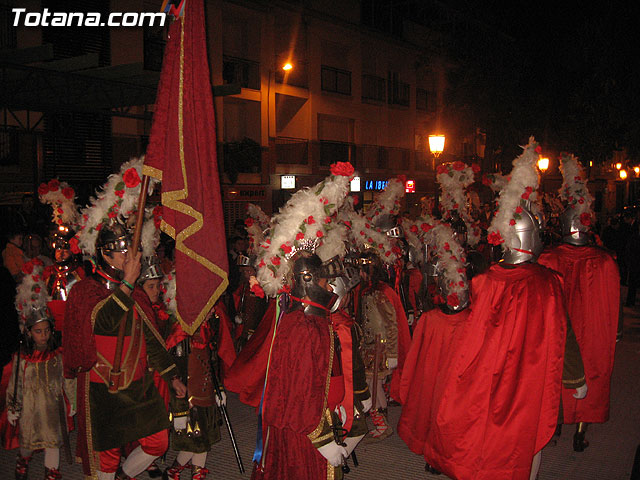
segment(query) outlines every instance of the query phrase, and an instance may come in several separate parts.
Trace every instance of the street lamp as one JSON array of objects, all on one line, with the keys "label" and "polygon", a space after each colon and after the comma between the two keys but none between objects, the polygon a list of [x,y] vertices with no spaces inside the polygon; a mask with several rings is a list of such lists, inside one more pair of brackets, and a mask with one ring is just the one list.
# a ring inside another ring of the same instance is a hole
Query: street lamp
[{"label": "street lamp", "polygon": [[539,170],[543,173],[549,168],[550,161],[549,158],[545,157],[541,157],[538,161],[538,166]]},{"label": "street lamp", "polygon": [[615,164],[615,168],[618,170],[621,170],[622,166],[622,163],[619,162]]},{"label": "street lamp", "polygon": [[624,180],[626,179],[628,175],[626,171],[627,170],[621,169],[619,172],[620,179]]},{"label": "street lamp", "polygon": [[430,151],[437,159],[444,149],[445,139],[445,135],[429,135],[429,145]]},{"label": "street lamp", "polygon": [[285,71],[289,71],[293,69],[293,65],[290,63],[288,62],[284,64],[282,68]]},{"label": "street lamp", "polygon": [[433,156],[432,163],[432,167],[435,171],[435,162],[436,160],[444,150],[445,139],[445,135],[429,135],[429,149]]}]

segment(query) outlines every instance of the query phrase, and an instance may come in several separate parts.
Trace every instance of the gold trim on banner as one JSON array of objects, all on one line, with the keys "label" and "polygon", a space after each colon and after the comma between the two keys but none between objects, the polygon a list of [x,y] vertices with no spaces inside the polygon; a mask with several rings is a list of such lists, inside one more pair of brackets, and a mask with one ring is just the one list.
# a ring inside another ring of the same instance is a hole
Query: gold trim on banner
[{"label": "gold trim on banner", "polygon": [[[176,249],[203,266],[223,280],[210,297],[191,325],[186,324],[180,313],[180,306],[177,307],[176,316],[185,332],[189,335],[193,335],[197,329],[206,318],[208,314],[218,299],[228,286],[228,278],[227,273],[217,265],[185,245],[185,240],[202,229],[204,223],[203,214],[181,201],[188,199],[188,180],[185,162],[184,145],[183,103],[184,91],[184,16],[181,20],[179,70],[178,123],[179,154],[183,180],[183,188],[169,192],[163,192],[161,196],[162,205],[193,218],[194,222],[188,227],[176,234],[175,227],[162,220],[160,229],[176,240]],[[143,166],[143,172],[149,172],[156,178],[162,179],[162,172],[152,167]]]}]

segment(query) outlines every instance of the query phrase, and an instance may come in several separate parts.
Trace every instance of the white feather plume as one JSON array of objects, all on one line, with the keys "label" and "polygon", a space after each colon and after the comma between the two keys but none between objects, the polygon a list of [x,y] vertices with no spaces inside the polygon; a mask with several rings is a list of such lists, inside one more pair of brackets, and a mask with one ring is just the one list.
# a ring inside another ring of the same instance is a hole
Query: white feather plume
[{"label": "white feather plume", "polygon": [[44,266],[39,259],[33,259],[23,265],[23,277],[16,289],[15,306],[20,318],[20,328],[24,333],[27,317],[32,310],[44,310],[51,298],[48,294],[45,282],[43,276]]},{"label": "white feather plume", "polygon": [[350,176],[340,175],[331,175],[312,188],[304,188],[296,192],[272,219],[271,226],[268,236],[258,249],[257,279],[268,297],[275,297],[289,281],[291,266],[288,259],[293,250],[301,247],[303,242],[316,242],[320,244],[324,243],[326,234],[335,227],[335,213],[344,200],[349,190]]},{"label": "white feather plume", "polygon": [[526,207],[527,202],[535,203],[537,198],[537,190],[539,183],[539,177],[537,167],[538,154],[536,150],[538,146],[533,137],[530,137],[528,145],[523,147],[523,153],[513,161],[513,168],[511,172],[509,181],[501,192],[498,201],[498,208],[488,230],[488,239],[490,243],[496,244],[508,245],[513,244],[516,236],[515,227],[516,219],[519,219],[519,210]]},{"label": "white feather plume", "polygon": [[164,276],[162,280],[163,292],[163,301],[166,307],[168,313],[175,316],[177,311],[176,294],[176,274],[174,270]]},{"label": "white feather plume", "polygon": [[[79,240],[79,246],[83,252],[94,257],[96,253],[95,246],[99,231],[105,223],[109,222],[110,216],[122,220],[127,218],[136,211],[141,186],[141,182],[130,188],[125,184],[124,177],[130,169],[134,169],[140,179],[142,179],[142,168],[144,161],[144,157],[132,159],[122,165],[119,172],[111,175],[98,193],[96,198],[91,198],[91,205],[82,210],[82,217],[80,227],[80,231],[77,236]],[[149,193],[151,193],[157,181],[151,178],[149,184]]]},{"label": "white feather plume", "polygon": [[[577,159],[574,155],[563,155],[561,158],[560,167],[563,177],[563,184],[559,191],[560,198],[567,203],[567,208],[575,210],[575,214],[582,220],[579,224],[575,225],[579,230],[584,232],[589,231],[591,223],[593,220],[593,212],[591,208],[593,202],[593,198],[588,189],[586,175],[584,169]],[[588,218],[585,218],[585,213]]]},{"label": "white feather plume", "polygon": [[76,197],[74,189],[66,182],[59,182],[56,178],[47,183],[42,183],[38,189],[40,202],[48,204],[52,207],[52,221],[58,225],[64,225],[76,227],[79,217],[78,207],[75,202]]}]

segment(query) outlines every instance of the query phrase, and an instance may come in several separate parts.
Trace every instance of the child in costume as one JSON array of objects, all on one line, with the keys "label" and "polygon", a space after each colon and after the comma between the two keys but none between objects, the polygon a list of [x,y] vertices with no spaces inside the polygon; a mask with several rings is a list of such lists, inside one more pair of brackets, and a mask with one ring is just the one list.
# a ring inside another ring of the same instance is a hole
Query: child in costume
[{"label": "child in costume", "polygon": [[17,459],[15,474],[17,480],[27,480],[28,465],[34,451],[44,449],[45,480],[56,480],[62,478],[59,468],[60,449],[63,445],[67,430],[67,416],[69,400],[75,391],[63,377],[62,355],[53,338],[53,318],[46,307],[47,297],[42,278],[42,263],[35,259],[23,265],[24,277],[16,297],[16,305],[21,316],[21,328],[26,338],[24,346],[19,353],[14,356],[14,364],[7,391],[7,420],[12,426],[16,426],[20,449]]}]

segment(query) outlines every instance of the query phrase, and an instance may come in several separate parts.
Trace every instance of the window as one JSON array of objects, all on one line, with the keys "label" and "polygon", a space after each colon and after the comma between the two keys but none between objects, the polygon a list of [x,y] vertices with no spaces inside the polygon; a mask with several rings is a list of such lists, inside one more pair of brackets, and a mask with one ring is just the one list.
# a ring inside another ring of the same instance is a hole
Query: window
[{"label": "window", "polygon": [[371,75],[362,75],[362,100],[371,100],[384,102],[386,99],[386,83],[384,78]]},{"label": "window", "polygon": [[388,100],[390,104],[393,104],[405,106],[409,106],[410,98],[410,85],[406,83],[399,81],[397,72],[389,72],[389,93]]},{"label": "window", "polygon": [[416,88],[416,109],[418,110],[429,111],[428,92],[426,89]]},{"label": "window", "polygon": [[323,65],[321,71],[321,87],[323,91],[347,95],[351,95],[351,72],[330,67]]},{"label": "window", "polygon": [[224,55],[223,58],[223,84],[238,84],[242,87],[256,90],[260,90],[259,63],[244,59],[243,59]]}]

